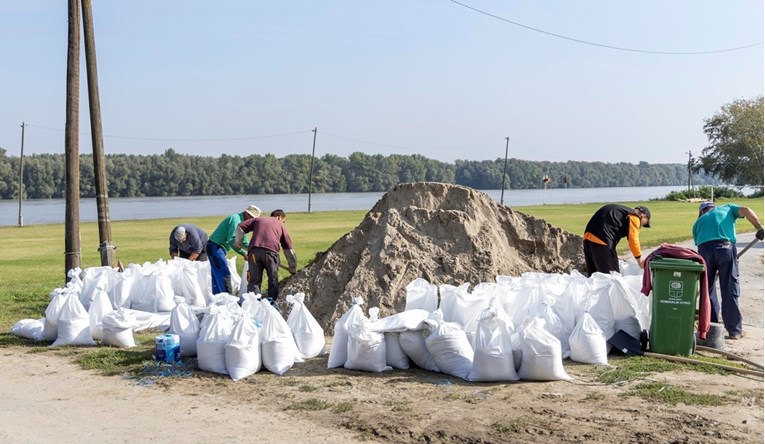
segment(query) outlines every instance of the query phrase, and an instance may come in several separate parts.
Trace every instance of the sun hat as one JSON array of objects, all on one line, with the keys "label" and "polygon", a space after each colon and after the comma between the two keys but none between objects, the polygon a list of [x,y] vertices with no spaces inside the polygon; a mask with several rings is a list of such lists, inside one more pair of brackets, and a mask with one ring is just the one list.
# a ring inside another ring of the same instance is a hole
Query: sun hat
[{"label": "sun hat", "polygon": [[186,237],[186,231],[185,227],[181,225],[182,226],[177,226],[174,231],[174,236],[176,240],[182,242]]},{"label": "sun hat", "polygon": [[709,201],[708,202],[704,202],[699,205],[699,216],[701,216],[705,211],[705,210],[716,207],[716,203]]},{"label": "sun hat", "polygon": [[249,214],[251,217],[256,218],[260,216],[261,212],[261,211],[258,207],[254,205],[251,205],[246,208],[244,212]]},{"label": "sun hat", "polygon": [[635,209],[639,211],[647,216],[648,222],[645,226],[646,228],[650,228],[651,226],[650,224],[651,214],[650,210],[647,207],[643,206],[637,206]]}]

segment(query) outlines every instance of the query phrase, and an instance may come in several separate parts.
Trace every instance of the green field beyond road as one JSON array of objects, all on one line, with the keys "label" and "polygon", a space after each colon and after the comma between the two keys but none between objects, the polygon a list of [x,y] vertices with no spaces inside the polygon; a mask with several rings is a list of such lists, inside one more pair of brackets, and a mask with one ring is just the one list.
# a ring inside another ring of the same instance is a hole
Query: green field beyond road
[{"label": "green field beyond road", "polygon": [[[0,331],[8,332],[15,322],[24,318],[42,318],[52,290],[65,284],[64,255],[64,224],[17,227],[0,227],[0,236],[5,246],[5,251],[0,260]],[[168,239],[172,228],[179,223],[194,223],[211,234],[224,215],[213,217],[112,222],[113,243],[117,246],[116,255],[123,264],[153,262],[161,258],[169,260]],[[309,263],[317,252],[325,251],[342,236],[355,228],[364,218],[366,211],[340,211],[334,212],[290,213],[286,222],[296,248],[300,269]],[[652,210],[652,228],[641,230],[641,242],[644,247],[653,247],[665,242],[675,243],[691,239],[691,226],[696,218],[698,205],[693,203],[653,201],[648,203],[622,202],[627,206],[646,205]],[[513,208],[518,211],[546,220],[551,224],[581,235],[589,218],[602,204],[582,204],[578,205],[549,205]],[[81,268],[100,266],[98,228],[96,223],[82,223],[81,228]],[[762,219],[763,215],[763,199],[738,199],[732,202],[752,208]],[[737,223],[739,232],[755,231],[745,219]],[[7,333],[0,333],[0,345],[13,341]],[[621,253],[627,252],[626,240],[620,243]],[[721,200],[717,204],[727,203]]]}]

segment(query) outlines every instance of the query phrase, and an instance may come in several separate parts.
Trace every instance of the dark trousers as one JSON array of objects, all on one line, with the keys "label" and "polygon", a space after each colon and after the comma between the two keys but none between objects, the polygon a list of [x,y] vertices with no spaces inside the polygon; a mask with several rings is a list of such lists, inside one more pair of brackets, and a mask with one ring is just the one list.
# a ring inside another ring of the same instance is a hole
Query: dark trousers
[{"label": "dark trousers", "polygon": [[[207,261],[208,259],[207,253],[204,250],[197,256],[196,261]],[[179,255],[180,257],[188,260],[191,254],[182,250],[179,250]]]},{"label": "dark trousers", "polygon": [[620,272],[618,256],[615,251],[610,249],[608,246],[598,244],[585,240],[583,242],[583,248],[587,271],[588,275],[598,272],[608,274],[612,271]]},{"label": "dark trousers", "polygon": [[[737,250],[735,244],[727,241],[709,241],[698,246],[698,252],[703,257],[706,264],[706,268],[710,300],[712,310],[710,322],[718,323],[720,312],[722,317],[723,324],[730,335],[737,335],[742,333],[742,317],[739,306],[739,298],[740,292]],[[715,286],[715,278],[719,273],[720,299],[718,300],[717,292]]]},{"label": "dark trousers", "polygon": [[230,294],[235,294],[231,284],[231,275],[227,260],[226,249],[213,242],[208,241],[207,248],[208,258],[210,263],[212,286],[213,294],[217,294],[226,292]]},{"label": "dark trousers", "polygon": [[279,290],[278,272],[279,266],[279,254],[275,252],[261,248],[255,247],[250,249],[247,260],[249,269],[248,288],[248,292],[261,293],[261,287],[263,276],[263,271],[265,271],[268,279],[268,293],[267,297],[273,301],[277,298]]}]

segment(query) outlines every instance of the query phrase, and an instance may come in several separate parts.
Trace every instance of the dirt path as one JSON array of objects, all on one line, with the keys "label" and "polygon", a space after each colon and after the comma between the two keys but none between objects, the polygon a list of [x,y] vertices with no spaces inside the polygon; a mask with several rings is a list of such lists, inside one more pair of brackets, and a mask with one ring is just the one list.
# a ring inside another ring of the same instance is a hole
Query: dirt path
[{"label": "dirt path", "polygon": [[[223,376],[205,374],[142,385],[122,377],[102,377],[79,368],[65,350],[31,353],[29,347],[0,348],[0,443],[95,442],[216,442],[228,438],[271,443],[418,442],[448,443],[531,442],[616,442],[653,443],[658,442],[763,443],[763,381],[749,376],[704,374],[692,371],[657,373],[637,382],[604,385],[595,380],[591,367],[566,362],[566,371],[575,378],[573,382],[490,384],[469,383],[440,374],[416,370],[372,374],[342,370],[326,370],[326,356],[294,366],[285,376],[278,377],[264,371],[236,383]],[[746,335],[741,341],[726,341],[726,349],[750,359],[763,362],[763,252],[761,243],[741,257],[742,298]],[[696,393],[725,397],[731,401],[719,406],[670,405],[627,395],[637,383],[656,381]],[[751,235],[741,237],[739,246],[744,247]]]}]

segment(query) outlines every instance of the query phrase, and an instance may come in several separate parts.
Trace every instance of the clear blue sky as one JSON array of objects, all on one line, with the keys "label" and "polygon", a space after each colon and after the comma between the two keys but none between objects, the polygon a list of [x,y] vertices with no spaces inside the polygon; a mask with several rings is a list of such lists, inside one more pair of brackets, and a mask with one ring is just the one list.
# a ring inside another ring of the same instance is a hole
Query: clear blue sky
[{"label": "clear blue sky", "polygon": [[[703,121],[732,100],[763,95],[763,45],[736,51],[694,55],[658,54],[715,51],[763,42],[763,2],[754,0],[592,1],[505,1],[461,0],[486,15],[448,0],[370,2],[360,0],[291,2],[167,0],[93,1],[105,153],[159,154],[169,147],[189,155],[310,154],[314,127],[318,127],[316,154],[416,154],[452,163],[455,159],[490,160],[504,157],[505,137],[510,137],[510,156],[526,160],[685,163],[689,149],[698,156],[707,141],[702,131]],[[67,34],[67,2],[63,0],[3,0],[0,6],[0,145],[11,155],[19,155],[21,121],[27,122],[25,153],[64,153]],[[81,66],[80,152],[91,153],[84,62]],[[647,52],[608,49],[529,30],[509,21],[574,39]]]}]

